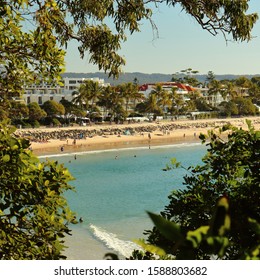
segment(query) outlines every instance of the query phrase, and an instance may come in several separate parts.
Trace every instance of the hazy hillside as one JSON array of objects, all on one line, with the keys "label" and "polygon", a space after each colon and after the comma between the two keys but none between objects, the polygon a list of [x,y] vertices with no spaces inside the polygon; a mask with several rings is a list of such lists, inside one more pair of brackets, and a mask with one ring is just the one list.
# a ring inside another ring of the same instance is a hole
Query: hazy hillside
[{"label": "hazy hillside", "polygon": [[[116,80],[112,78],[108,78],[108,75],[102,72],[88,73],[79,73],[67,72],[69,73],[65,73],[61,76],[75,78],[92,78],[97,77],[103,79],[112,85],[115,85],[128,82],[133,82],[135,78],[138,80],[138,84],[140,84],[162,82],[170,81],[173,75],[169,74],[163,74],[157,73],[147,74],[138,72],[128,73],[121,74],[119,78]],[[235,79],[239,77],[239,75],[225,74],[227,75],[215,75],[217,80],[222,80],[226,79],[230,80]],[[206,75],[195,75],[198,80],[202,82],[204,82],[206,78]],[[250,79],[254,76],[260,76],[260,74],[258,75],[242,75]]]},{"label": "hazy hillside", "polygon": [[133,82],[136,77],[139,85],[140,84],[149,83],[153,83],[163,81],[170,81],[172,76],[170,75],[157,73],[153,74],[147,74],[138,72],[121,74],[119,78],[118,79],[108,78],[108,75],[104,73],[100,72],[90,73],[77,73],[67,72],[69,73],[65,73],[61,76],[74,78],[76,77],[83,78],[81,77],[88,78],[92,78],[96,77],[104,79],[104,80],[112,85],[115,85],[129,82]]}]

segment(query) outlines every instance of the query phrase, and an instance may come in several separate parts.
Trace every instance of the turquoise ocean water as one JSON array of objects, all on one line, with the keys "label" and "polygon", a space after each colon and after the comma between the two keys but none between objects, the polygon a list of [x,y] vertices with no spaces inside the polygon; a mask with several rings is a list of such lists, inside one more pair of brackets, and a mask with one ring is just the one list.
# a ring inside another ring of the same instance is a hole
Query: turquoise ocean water
[{"label": "turquoise ocean water", "polygon": [[[158,213],[168,204],[168,196],[174,188],[182,188],[184,170],[180,169],[168,172],[162,170],[173,156],[186,167],[199,163],[206,150],[205,146],[197,143],[166,146],[153,147],[149,149],[144,147],[102,151],[77,153],[74,159],[75,154],[61,154],[47,157],[51,159],[56,160],[65,165],[76,179],[70,183],[75,186],[76,192],[70,192],[66,194],[71,209],[77,213],[77,218],[82,217],[83,222],[71,226],[73,235],[66,239],[67,248],[65,253],[69,259],[102,259],[107,252],[115,252],[122,256],[127,256],[136,246],[132,241],[133,239],[144,238],[143,231],[153,227],[146,213],[147,210]],[[40,158],[44,160],[44,155]]]}]

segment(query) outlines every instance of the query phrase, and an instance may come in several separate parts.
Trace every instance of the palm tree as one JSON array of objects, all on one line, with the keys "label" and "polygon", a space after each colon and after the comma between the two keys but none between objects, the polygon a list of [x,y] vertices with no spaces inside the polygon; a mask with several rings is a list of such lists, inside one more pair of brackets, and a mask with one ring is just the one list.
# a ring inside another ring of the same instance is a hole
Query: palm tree
[{"label": "palm tree", "polygon": [[145,111],[148,113],[152,113],[153,115],[153,120],[155,120],[157,116],[158,115],[162,114],[162,112],[161,108],[158,103],[158,99],[155,93],[151,92],[148,97],[146,101],[145,102]]},{"label": "palm tree", "polygon": [[98,100],[97,99],[101,92],[102,88],[100,87],[98,82],[95,82],[91,80],[85,80],[80,86],[78,89],[78,91],[74,91],[71,95],[75,96],[72,101],[74,103],[79,105],[80,107],[86,109],[84,110],[90,109],[94,107],[94,103]]},{"label": "palm tree", "polygon": [[90,88],[89,97],[91,102],[91,106],[93,107],[95,103],[96,101],[97,103],[98,98],[100,95],[102,90],[102,86],[100,86],[98,82],[90,81]]},{"label": "palm tree", "polygon": [[170,96],[169,92],[164,89],[163,89],[162,85],[158,83],[159,84],[156,84],[154,89],[151,92],[152,96],[153,94],[157,100],[157,105],[160,109],[160,111],[162,115],[165,111],[165,107],[170,105],[171,104],[170,100]]},{"label": "palm tree", "polygon": [[161,84],[159,83],[157,83],[154,88],[151,92],[153,94],[159,99],[161,96],[164,90]]},{"label": "palm tree", "polygon": [[117,90],[117,88],[113,88],[112,86],[112,89],[110,97],[110,114],[112,119],[124,120],[126,117],[126,111],[123,107],[124,99],[120,91]]},{"label": "palm tree", "polygon": [[229,99],[233,99],[237,97],[238,94],[237,93],[235,90],[235,87],[233,83],[229,81],[225,84],[225,85],[224,89],[221,92],[222,98],[223,96],[224,101],[228,101],[226,100],[229,96]]},{"label": "palm tree", "polygon": [[109,111],[111,107],[112,106],[110,97],[113,92],[113,88],[110,86],[106,86],[108,87],[103,88],[100,94],[99,99],[97,102],[97,105],[101,107],[102,107],[103,111],[103,116],[107,116],[109,115]]},{"label": "palm tree", "polygon": [[211,102],[213,106],[216,106],[216,103],[217,95],[220,94],[220,93],[222,89],[220,81],[216,80],[214,80],[209,84],[209,88],[208,95],[212,97],[212,101]]},{"label": "palm tree", "polygon": [[116,117],[118,118],[125,117],[125,110],[123,110],[123,100],[122,96],[118,90],[114,87],[109,86],[104,88],[103,89],[98,99],[97,105],[103,107],[104,112],[105,110],[105,115],[107,116],[109,115],[112,119]]},{"label": "palm tree", "polygon": [[160,99],[159,97],[158,103],[162,110],[164,115],[166,114],[166,110],[169,111],[169,107],[170,108],[172,104],[171,95],[169,91],[165,90],[163,90],[160,95]]},{"label": "palm tree", "polygon": [[126,83],[118,86],[118,90],[120,93],[125,102],[125,110],[128,115],[129,105],[130,101],[133,99],[135,92],[136,90],[137,92],[137,86],[132,83]]},{"label": "palm tree", "polygon": [[139,89],[137,87],[136,91],[133,92],[133,97],[132,95],[133,101],[133,105],[135,108],[136,104],[136,101],[141,102],[145,100],[145,95],[137,90]]},{"label": "palm tree", "polygon": [[182,97],[178,94],[177,94],[176,90],[178,90],[174,87],[173,86],[170,93],[171,107],[170,109],[171,113],[178,115],[176,116],[178,116],[180,112],[184,105],[184,101]]},{"label": "palm tree", "polygon": [[83,94],[80,92],[83,91],[79,89],[77,90],[76,90],[72,92],[72,96],[74,96],[74,98],[72,98],[72,103],[80,108],[80,109],[84,109],[85,105],[85,98],[83,98]]}]

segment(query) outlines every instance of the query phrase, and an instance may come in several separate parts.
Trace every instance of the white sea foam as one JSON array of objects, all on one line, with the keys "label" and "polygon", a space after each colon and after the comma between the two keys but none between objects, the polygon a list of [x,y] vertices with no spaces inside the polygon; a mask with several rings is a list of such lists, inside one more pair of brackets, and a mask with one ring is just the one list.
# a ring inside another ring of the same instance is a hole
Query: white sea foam
[{"label": "white sea foam", "polygon": [[92,224],[90,224],[90,227],[95,237],[102,241],[108,248],[112,249],[123,256],[127,258],[131,256],[133,250],[143,250],[138,245],[133,242],[119,239],[116,234],[109,232],[108,232],[103,229]]},{"label": "white sea foam", "polygon": [[[87,151],[76,152],[66,153],[53,154],[47,155],[43,155],[37,157],[39,158],[46,158],[59,157],[63,157],[75,155],[94,154],[106,153],[113,152],[125,151],[134,150],[146,150],[148,149],[147,146],[141,146],[139,147],[130,147],[126,148],[110,149],[101,150]],[[155,150],[158,149],[177,148],[188,147],[196,146],[200,146],[203,144],[196,142],[198,143],[193,142],[195,143],[184,143],[176,144],[152,146],[151,149]]]}]

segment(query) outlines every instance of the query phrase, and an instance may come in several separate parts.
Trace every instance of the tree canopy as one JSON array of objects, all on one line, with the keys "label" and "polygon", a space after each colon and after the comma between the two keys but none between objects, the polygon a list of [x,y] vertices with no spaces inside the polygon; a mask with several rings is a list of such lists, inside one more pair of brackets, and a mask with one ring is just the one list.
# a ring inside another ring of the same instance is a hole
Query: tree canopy
[{"label": "tree canopy", "polygon": [[25,83],[37,82],[39,79],[52,81],[58,78],[64,67],[64,57],[67,44],[73,40],[78,42],[79,55],[83,58],[85,54],[89,52],[89,62],[96,64],[111,75],[116,76],[121,72],[121,66],[125,64],[124,58],[118,53],[122,44],[127,38],[126,34],[138,31],[142,20],[150,20],[152,28],[157,28],[152,19],[153,11],[161,5],[174,6],[178,4],[185,12],[193,17],[201,27],[214,35],[220,32],[238,41],[251,40],[251,31],[258,17],[255,13],[247,14],[249,0],[234,1],[230,0],[221,1],[209,0],[196,1],[176,0],[108,0],[98,1],[82,0],[78,1],[64,0],[48,0],[44,1],[30,0],[0,0],[0,86],[1,94],[7,96],[20,94]]},{"label": "tree canopy", "polygon": [[0,138],[0,161],[1,165],[0,174],[1,178],[0,187],[0,259],[10,260],[11,259],[60,259],[66,257],[62,255],[64,247],[64,239],[65,235],[70,233],[68,226],[70,222],[74,222],[74,215],[68,207],[64,192],[73,189],[68,183],[73,178],[65,167],[53,161],[40,162],[32,153],[29,149],[30,144],[28,140],[13,136],[16,130],[7,123],[1,123]]},{"label": "tree canopy", "polygon": [[37,102],[31,102],[33,103],[29,103],[27,106],[29,110],[29,116],[30,120],[39,120],[46,116],[47,115],[45,111],[42,109],[40,107]]},{"label": "tree canopy", "polygon": [[65,110],[64,106],[60,103],[57,102],[53,100],[48,100],[43,104],[43,108],[48,115],[52,117],[56,116],[57,115],[63,115],[65,114]]}]

